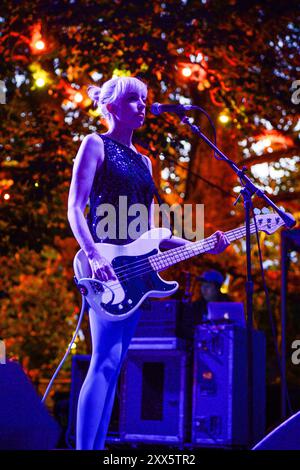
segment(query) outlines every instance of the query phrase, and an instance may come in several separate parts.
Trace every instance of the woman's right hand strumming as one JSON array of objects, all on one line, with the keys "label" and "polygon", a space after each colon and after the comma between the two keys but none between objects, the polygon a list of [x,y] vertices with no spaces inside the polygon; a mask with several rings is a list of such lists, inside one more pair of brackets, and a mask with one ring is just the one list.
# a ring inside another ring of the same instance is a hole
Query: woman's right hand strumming
[{"label": "woman's right hand strumming", "polygon": [[92,270],[92,278],[97,279],[101,281],[116,280],[117,278],[114,272],[113,268],[107,259],[99,254],[100,253],[96,252],[92,255],[88,255],[88,260]]}]

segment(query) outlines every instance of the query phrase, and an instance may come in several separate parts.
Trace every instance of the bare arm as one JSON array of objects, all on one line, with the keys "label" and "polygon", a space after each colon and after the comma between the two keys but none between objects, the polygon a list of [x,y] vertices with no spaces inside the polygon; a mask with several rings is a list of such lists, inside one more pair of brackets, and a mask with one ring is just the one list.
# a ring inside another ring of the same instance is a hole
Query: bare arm
[{"label": "bare arm", "polygon": [[68,219],[74,235],[79,244],[87,256],[93,254],[95,250],[95,243],[93,239],[84,216],[84,211],[88,200],[97,166],[98,159],[103,161],[104,155],[103,143],[101,139],[89,134],[83,140],[77,153],[74,164],[73,171],[68,200]]},{"label": "bare arm", "polygon": [[113,269],[105,258],[101,256],[97,249],[86,220],[84,214],[85,209],[92,186],[97,167],[103,163],[104,157],[104,145],[102,139],[94,134],[85,137],[82,142],[75,159],[68,201],[68,219],[73,233],[80,246],[88,257],[94,276],[101,280],[106,280],[113,277]]}]

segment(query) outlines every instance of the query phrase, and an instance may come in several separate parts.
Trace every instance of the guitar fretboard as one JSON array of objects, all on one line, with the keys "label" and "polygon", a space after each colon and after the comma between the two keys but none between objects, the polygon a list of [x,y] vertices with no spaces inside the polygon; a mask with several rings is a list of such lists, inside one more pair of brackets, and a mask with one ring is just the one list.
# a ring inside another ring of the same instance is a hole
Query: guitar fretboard
[{"label": "guitar fretboard", "polygon": [[[169,250],[165,252],[150,256],[148,259],[150,262],[153,269],[158,272],[164,270],[173,265],[179,262],[186,260],[190,258],[207,252],[213,249],[217,240],[216,234],[205,239],[182,246],[175,248]],[[245,237],[246,233],[246,226],[242,226],[235,229],[225,232],[225,233],[229,240],[231,242],[241,238]],[[251,223],[250,226],[250,230],[251,234],[255,233],[255,224]]]}]

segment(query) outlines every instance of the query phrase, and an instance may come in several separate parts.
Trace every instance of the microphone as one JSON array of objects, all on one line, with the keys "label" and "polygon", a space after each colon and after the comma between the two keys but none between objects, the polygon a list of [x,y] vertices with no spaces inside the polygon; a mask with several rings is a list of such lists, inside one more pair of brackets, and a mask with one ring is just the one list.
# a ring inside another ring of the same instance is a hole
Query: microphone
[{"label": "microphone", "polygon": [[152,114],[156,115],[160,115],[162,113],[166,112],[182,114],[184,111],[188,111],[194,109],[200,109],[198,108],[200,107],[191,105],[171,104],[165,104],[155,103],[151,105],[151,110]]}]

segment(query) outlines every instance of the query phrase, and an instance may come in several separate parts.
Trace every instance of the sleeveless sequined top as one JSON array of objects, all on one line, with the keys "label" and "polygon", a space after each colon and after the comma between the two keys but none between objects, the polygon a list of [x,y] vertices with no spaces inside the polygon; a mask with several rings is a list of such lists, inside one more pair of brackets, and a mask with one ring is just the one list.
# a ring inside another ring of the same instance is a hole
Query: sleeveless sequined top
[{"label": "sleeveless sequined top", "polygon": [[[148,167],[142,156],[126,146],[102,134],[97,134],[103,139],[105,154],[104,161],[96,171],[89,198],[90,206],[87,221],[90,231],[95,242],[103,242],[122,245],[130,242],[139,237],[143,233],[150,229],[149,222],[149,212],[154,193],[154,183]],[[137,207],[132,204],[142,204],[141,211],[136,211]]]}]

